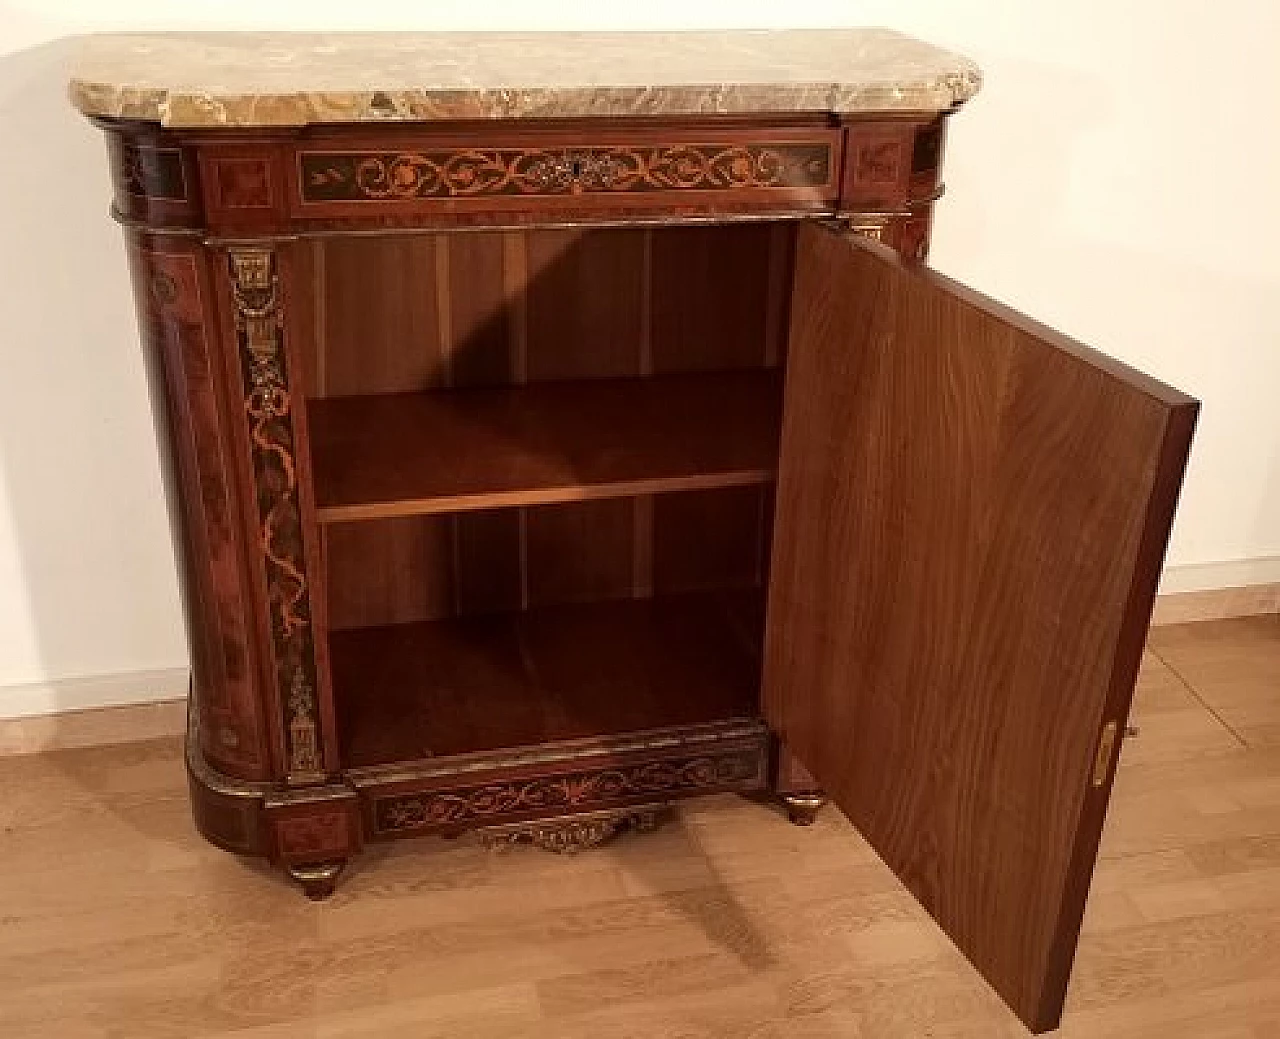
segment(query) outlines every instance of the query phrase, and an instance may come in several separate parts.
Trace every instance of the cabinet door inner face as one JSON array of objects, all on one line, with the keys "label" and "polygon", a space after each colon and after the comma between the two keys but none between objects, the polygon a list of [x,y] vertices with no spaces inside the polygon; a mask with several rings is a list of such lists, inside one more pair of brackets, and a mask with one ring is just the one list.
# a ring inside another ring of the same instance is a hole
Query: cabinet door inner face
[{"label": "cabinet door inner face", "polygon": [[881,856],[1027,1025],[1052,1029],[1059,1019],[1111,782],[1197,408],[1195,401],[930,272],[905,265],[886,250],[809,226],[799,232],[769,596],[763,696],[765,717]]}]

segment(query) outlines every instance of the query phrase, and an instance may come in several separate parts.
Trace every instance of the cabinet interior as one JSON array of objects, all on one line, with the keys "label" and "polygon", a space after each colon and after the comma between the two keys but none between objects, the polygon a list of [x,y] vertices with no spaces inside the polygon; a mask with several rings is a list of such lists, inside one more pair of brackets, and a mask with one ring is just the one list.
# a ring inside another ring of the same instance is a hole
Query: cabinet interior
[{"label": "cabinet interior", "polygon": [[763,616],[796,224],[771,222],[687,227],[478,231],[317,239],[303,246],[300,276],[313,279],[316,304],[301,355],[325,581],[331,667],[344,766],[354,767],[757,715]]}]

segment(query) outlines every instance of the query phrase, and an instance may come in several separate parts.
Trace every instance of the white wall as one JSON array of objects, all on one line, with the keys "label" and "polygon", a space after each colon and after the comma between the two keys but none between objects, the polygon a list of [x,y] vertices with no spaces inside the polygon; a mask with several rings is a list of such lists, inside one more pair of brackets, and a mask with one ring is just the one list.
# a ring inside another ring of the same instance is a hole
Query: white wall
[{"label": "white wall", "polygon": [[120,0],[112,4],[26,0],[0,4],[0,500],[0,716],[176,692],[185,656],[171,550],[118,230],[107,220],[108,180],[100,136],[64,102],[65,35],[92,31],[177,28],[375,29],[697,27],[886,24],[968,53],[983,65],[988,85],[952,125],[946,176],[950,192],[936,219],[934,266],[1203,398],[1205,407],[1171,550],[1167,588],[1246,580],[1280,580],[1280,428],[1273,403],[1280,382],[1280,133],[1275,132],[1275,47],[1280,38],[1280,5],[1268,0],[1083,0],[1045,5],[996,0],[903,0],[872,2],[655,0],[630,7],[577,0],[537,6],[501,0],[452,7],[386,0],[381,3]]}]

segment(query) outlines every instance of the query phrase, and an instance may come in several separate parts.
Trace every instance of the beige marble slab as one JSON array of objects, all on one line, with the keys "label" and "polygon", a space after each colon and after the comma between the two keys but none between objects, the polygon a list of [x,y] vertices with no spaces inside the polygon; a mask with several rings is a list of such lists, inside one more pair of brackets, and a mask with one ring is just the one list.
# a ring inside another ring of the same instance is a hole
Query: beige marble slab
[{"label": "beige marble slab", "polygon": [[288,33],[179,33],[86,36],[70,85],[71,100],[84,114],[154,121],[173,127],[300,125],[331,122],[792,112],[940,111],[974,96],[982,82],[979,69],[967,58],[885,29],[860,29],[644,33],[421,33],[300,34]]}]

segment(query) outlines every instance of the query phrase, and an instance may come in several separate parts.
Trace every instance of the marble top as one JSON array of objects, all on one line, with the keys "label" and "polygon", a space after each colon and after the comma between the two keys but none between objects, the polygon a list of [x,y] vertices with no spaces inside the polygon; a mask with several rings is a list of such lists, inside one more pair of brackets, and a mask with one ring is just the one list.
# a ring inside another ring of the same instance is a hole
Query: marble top
[{"label": "marble top", "polygon": [[332,122],[796,112],[940,111],[968,99],[978,91],[982,76],[973,61],[887,29],[863,29],[634,33],[177,33],[88,36],[73,69],[70,98],[84,114],[152,121],[175,127],[296,126]]}]

